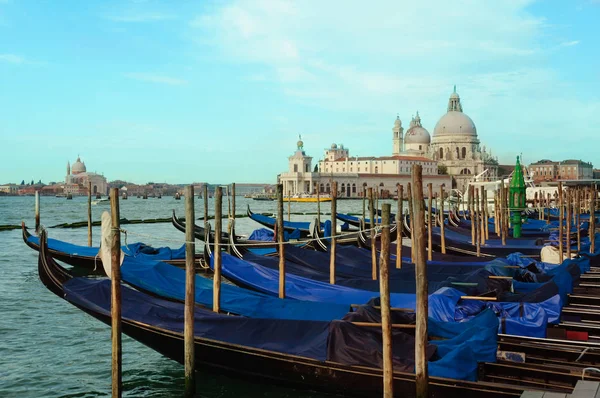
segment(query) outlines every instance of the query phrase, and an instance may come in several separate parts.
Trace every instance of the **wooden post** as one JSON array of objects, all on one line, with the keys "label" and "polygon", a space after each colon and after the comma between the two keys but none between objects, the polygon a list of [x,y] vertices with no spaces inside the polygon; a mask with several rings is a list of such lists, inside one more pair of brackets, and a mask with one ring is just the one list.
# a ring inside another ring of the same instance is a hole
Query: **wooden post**
[{"label": "wooden post", "polygon": [[432,228],[434,227],[435,223],[432,216],[433,192],[432,183],[428,183],[428,223],[427,227],[428,237],[428,261],[432,261]]},{"label": "wooden post", "polygon": [[563,199],[562,182],[558,181],[558,188],[559,210],[559,260],[562,265],[563,259],[563,240],[564,236],[563,231],[564,226],[563,211]]},{"label": "wooden post", "polygon": [[[415,238],[415,244],[416,260],[415,267],[416,289],[416,319],[415,342],[415,362],[416,384],[416,398],[426,398],[428,395],[428,366],[426,356],[426,349],[428,341],[427,323],[428,317],[428,291],[427,268],[425,257],[424,204],[423,196],[422,165],[413,165],[412,182],[414,186],[415,200],[413,201],[414,209],[414,220],[412,234]],[[443,194],[440,199],[443,201]]]},{"label": "wooden post", "polygon": [[232,197],[231,199],[232,207],[232,212],[231,216],[233,221],[235,221],[236,203],[236,184],[234,183],[232,183],[232,189],[231,193]]},{"label": "wooden post", "polygon": [[376,249],[375,238],[374,203],[373,191],[372,187],[369,187],[368,190],[369,206],[370,218],[370,229],[371,249],[372,271],[372,280],[377,280],[377,258]]},{"label": "wooden post", "polygon": [[440,212],[441,220],[440,218],[441,223],[440,227],[441,241],[441,250],[442,254],[446,254],[445,233],[445,225],[444,204],[444,188],[442,184],[440,187]]},{"label": "wooden post", "polygon": [[507,232],[506,207],[507,207],[506,202],[506,191],[504,187],[504,183],[502,183],[501,192],[501,219],[502,241],[502,245],[506,245],[506,241],[508,230]]},{"label": "wooden post", "polygon": [[291,191],[288,191],[288,222],[291,221]]},{"label": "wooden post", "polygon": [[366,217],[366,211],[365,206],[366,208],[366,197],[367,191],[365,186],[363,186],[362,211],[362,217],[364,221]]},{"label": "wooden post", "polygon": [[579,254],[581,250],[581,238],[580,223],[581,201],[581,196],[582,192],[580,188],[577,188],[576,192],[575,220],[577,235],[577,253]]},{"label": "wooden post", "polygon": [[485,224],[487,223],[485,217],[485,190],[483,186],[481,186],[480,189],[480,194],[481,192],[480,199],[481,197],[480,204],[480,213],[479,217],[480,223],[480,237],[479,241],[483,244],[485,244],[486,235],[485,230]]},{"label": "wooden post", "polygon": [[[205,235],[208,231],[208,185],[204,184],[203,188],[204,188],[203,196],[204,206],[204,225]],[[207,240],[206,237],[205,240]]]},{"label": "wooden post", "polygon": [[375,224],[373,225],[377,226],[379,224],[378,205],[379,194],[377,186],[374,190],[374,197],[375,215]]},{"label": "wooden post", "polygon": [[469,212],[471,223],[471,241],[474,246],[475,244],[475,218],[474,214],[475,208],[474,204],[475,196],[474,191],[474,186],[470,184],[469,189],[469,195],[468,200]]},{"label": "wooden post", "polygon": [[112,398],[122,397],[122,357],[121,334],[121,277],[120,266],[121,254],[120,231],[119,199],[118,194],[118,188],[112,188],[110,192],[111,196],[111,216],[112,226],[111,231],[112,235],[111,254],[111,329],[112,351]]},{"label": "wooden post", "polygon": [[186,241],[186,262],[185,297],[184,320],[184,356],[185,378],[185,389],[184,396],[189,397],[193,397],[195,393],[195,361],[194,338],[194,319],[195,297],[195,244],[194,225],[195,221],[194,202],[194,192],[193,185],[186,186],[185,197],[186,225],[185,231]]},{"label": "wooden post", "polygon": [[500,237],[500,233],[498,227],[499,226],[498,219],[498,190],[494,191],[494,229],[497,236],[498,237]]},{"label": "wooden post", "polygon": [[476,189],[474,191],[475,195],[475,199],[474,197],[475,202],[474,206],[475,210],[474,212],[475,220],[475,233],[476,253],[477,257],[480,257],[480,244],[481,240],[480,227],[480,221],[479,221],[481,217],[479,209],[479,191],[480,190]]},{"label": "wooden post", "polygon": [[221,241],[222,219],[222,187],[218,186],[215,191],[215,213],[214,218],[215,222],[214,243],[214,264],[213,269],[214,273],[213,280],[213,311],[217,313],[220,312],[221,282],[221,264],[222,260],[221,255]]},{"label": "wooden post", "polygon": [[488,190],[484,188],[484,199],[483,203],[484,205],[484,209],[483,213],[484,219],[485,239],[489,241],[489,218],[488,197]]},{"label": "wooden post", "polygon": [[390,255],[390,221],[391,205],[386,203],[382,205],[382,223],[381,246],[379,277],[380,285],[381,317],[382,337],[383,349],[382,353],[383,359],[383,397],[393,398],[393,373],[392,350],[392,329],[390,315],[389,269]]},{"label": "wooden post", "polygon": [[571,189],[569,188],[566,193],[566,211],[567,213],[565,229],[565,236],[566,240],[565,242],[566,246],[567,258],[570,259],[571,257],[571,242],[570,235],[572,220],[572,198],[573,194]]},{"label": "wooden post", "polygon": [[91,181],[88,181],[88,195],[87,208],[88,212],[87,216],[88,220],[88,246],[91,247],[92,245],[92,212],[91,205],[92,199],[91,201],[92,196],[91,191]]},{"label": "wooden post", "polygon": [[337,203],[337,182],[333,181],[332,184],[333,189],[331,197],[331,234],[330,257],[330,284],[335,284],[335,280],[336,242],[336,219],[337,211],[336,207]]},{"label": "wooden post", "polygon": [[415,263],[415,250],[414,222],[413,224],[414,213],[413,204],[414,202],[412,194],[412,187],[410,181],[407,185],[408,210],[409,212],[409,224],[411,236],[411,263]]},{"label": "wooden post", "polygon": [[597,193],[595,185],[591,190],[590,211],[590,222],[588,234],[590,238],[590,253],[595,253],[595,232],[596,228],[595,213],[595,209]]},{"label": "wooden post", "polygon": [[35,193],[35,230],[39,235],[40,221],[40,196],[39,191],[36,190]]},{"label": "wooden post", "polygon": [[278,183],[277,188],[278,214],[277,215],[277,238],[278,244],[279,266],[279,298],[285,298],[285,256],[284,233],[284,228],[283,191],[283,185]]},{"label": "wooden post", "polygon": [[398,184],[397,196],[398,194],[397,207],[396,222],[397,226],[396,231],[396,268],[401,270],[402,266],[402,258],[401,260],[402,252],[402,243],[403,221],[403,186]]},{"label": "wooden post", "polygon": [[320,187],[318,183],[317,185],[317,227],[320,232],[321,225],[320,218],[321,213],[320,198]]}]

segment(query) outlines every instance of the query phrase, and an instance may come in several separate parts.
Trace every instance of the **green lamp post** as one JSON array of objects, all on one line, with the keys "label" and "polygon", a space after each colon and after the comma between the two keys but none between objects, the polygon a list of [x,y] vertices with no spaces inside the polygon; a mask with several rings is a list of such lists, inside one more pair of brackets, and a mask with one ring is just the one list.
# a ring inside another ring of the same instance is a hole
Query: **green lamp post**
[{"label": "green lamp post", "polygon": [[513,229],[513,237],[517,238],[521,237],[521,213],[526,207],[526,188],[522,169],[520,163],[519,157],[517,156],[516,166],[510,182],[509,191],[509,208],[511,212],[511,221]]}]

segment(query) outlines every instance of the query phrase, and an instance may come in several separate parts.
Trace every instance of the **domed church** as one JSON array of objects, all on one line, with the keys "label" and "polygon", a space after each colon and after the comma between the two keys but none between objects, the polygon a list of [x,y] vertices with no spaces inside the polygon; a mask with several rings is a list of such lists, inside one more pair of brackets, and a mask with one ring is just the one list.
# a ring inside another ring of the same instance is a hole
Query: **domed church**
[{"label": "domed church", "polygon": [[64,193],[70,193],[74,195],[82,195],[87,194],[88,182],[91,182],[92,186],[92,194],[100,194],[104,195],[107,194],[108,188],[108,184],[106,178],[102,175],[91,172],[87,172],[87,169],[85,163],[81,161],[79,155],[72,166],[67,162],[67,173],[65,178]]},{"label": "domed church", "polygon": [[401,120],[397,117],[393,129],[393,154],[407,156],[424,156],[436,161],[441,168],[445,168],[445,172],[453,177],[455,187],[464,190],[473,178],[487,169],[483,179],[497,179],[498,161],[487,151],[484,145],[481,149],[475,124],[469,116],[464,113],[460,99],[455,86],[448,102],[447,112],[439,120],[435,126],[432,137],[422,125],[418,112],[412,119],[404,137]]}]

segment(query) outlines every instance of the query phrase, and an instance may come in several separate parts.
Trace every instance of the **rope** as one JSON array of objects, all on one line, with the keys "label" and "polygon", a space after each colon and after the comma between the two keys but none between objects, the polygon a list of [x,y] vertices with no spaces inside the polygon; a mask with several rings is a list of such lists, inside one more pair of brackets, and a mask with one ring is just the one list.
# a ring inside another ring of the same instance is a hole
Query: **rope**
[{"label": "rope", "polygon": [[582,370],[582,380],[585,380],[585,375],[586,371],[592,371],[600,373],[600,369],[592,367],[587,367]]}]

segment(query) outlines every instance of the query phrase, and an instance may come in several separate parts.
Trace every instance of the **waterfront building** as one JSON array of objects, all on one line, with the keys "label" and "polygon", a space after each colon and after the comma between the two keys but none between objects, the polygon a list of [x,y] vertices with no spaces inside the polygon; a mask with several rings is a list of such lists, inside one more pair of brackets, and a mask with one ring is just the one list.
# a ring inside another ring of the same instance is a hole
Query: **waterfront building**
[{"label": "waterfront building", "polygon": [[0,194],[7,195],[15,195],[17,194],[19,189],[19,185],[10,183],[8,184],[0,185]]},{"label": "waterfront building", "polygon": [[451,187],[451,177],[447,175],[439,175],[437,169],[437,163],[431,159],[423,157],[402,155],[378,157],[351,157],[349,149],[341,145],[333,144],[325,150],[324,160],[319,161],[317,168],[313,170],[312,165],[312,157],[306,154],[303,147],[303,142],[301,138],[297,143],[297,150],[288,159],[288,170],[278,176],[278,181],[284,185],[284,193],[293,195],[302,194],[316,194],[318,189],[324,195],[330,194],[333,181],[337,182],[338,188],[338,196],[343,197],[362,197],[363,189],[371,187],[382,197],[395,196],[398,183],[406,186],[411,180],[412,165],[419,164],[423,167],[424,190],[431,181],[434,191],[439,192],[440,186]]},{"label": "waterfront building", "polygon": [[67,164],[67,173],[65,178],[64,193],[67,194],[80,195],[87,194],[88,186],[88,181],[90,181],[92,186],[92,194],[101,194],[106,195],[108,191],[108,184],[106,178],[102,175],[91,172],[87,172],[87,169],[85,163],[81,161],[79,156],[71,168],[69,161]]},{"label": "waterfront building", "polygon": [[554,161],[546,159],[543,159],[529,165],[529,170],[533,177],[534,182],[565,180],[578,180],[595,178],[592,163],[571,159],[560,161]]}]

